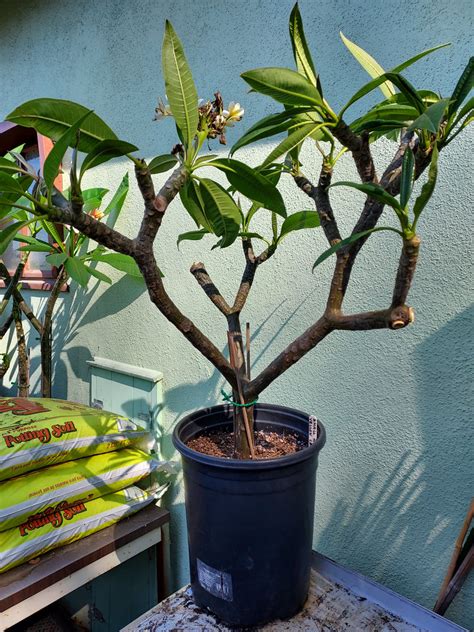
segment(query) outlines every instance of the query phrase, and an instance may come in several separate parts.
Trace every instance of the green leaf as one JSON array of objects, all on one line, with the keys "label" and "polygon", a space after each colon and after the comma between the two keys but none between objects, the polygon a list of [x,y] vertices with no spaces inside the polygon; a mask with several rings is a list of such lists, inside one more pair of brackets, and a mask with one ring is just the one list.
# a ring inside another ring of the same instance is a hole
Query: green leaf
[{"label": "green leaf", "polygon": [[8,197],[3,194],[16,194],[21,197],[25,191],[22,185],[22,180],[14,177],[0,170],[0,194],[3,197]]},{"label": "green leaf", "polygon": [[405,209],[409,200],[411,193],[413,184],[414,164],[415,162],[413,153],[410,147],[407,147],[403,157],[400,187],[400,206]]},{"label": "green leaf", "polygon": [[474,97],[472,97],[472,98],[468,100],[464,106],[461,109],[457,115],[456,119],[451,127],[451,129],[457,125],[463,117],[474,109]]},{"label": "green leaf", "polygon": [[109,265],[115,269],[123,272],[133,277],[142,278],[142,275],[136,263],[132,257],[119,253],[103,253],[100,249],[91,255],[94,261],[99,261]]},{"label": "green leaf", "polygon": [[289,27],[290,37],[294,56],[298,71],[303,75],[315,86],[317,86],[318,75],[317,75],[305,37],[302,19],[298,7],[298,2],[294,6],[290,16]]},{"label": "green leaf", "polygon": [[136,146],[125,141],[112,139],[105,139],[107,140],[100,141],[84,159],[80,171],[80,179],[82,179],[83,175],[86,171],[106,162],[114,158],[123,156],[139,149]]},{"label": "green leaf", "polygon": [[59,267],[64,264],[67,259],[68,259],[68,255],[65,253],[56,253],[50,255],[46,257],[46,261],[52,265],[52,266]]},{"label": "green leaf", "polygon": [[322,127],[324,123],[318,125],[312,124],[304,124],[289,134],[287,138],[280,142],[278,146],[269,154],[262,164],[263,167],[271,163],[278,158],[293,150],[294,148],[299,146],[318,129]]},{"label": "green leaf", "polygon": [[51,253],[52,249],[52,247],[53,246],[40,243],[35,243],[37,244],[28,244],[24,246],[19,247],[18,250],[22,252],[44,252]]},{"label": "green leaf", "polygon": [[[384,74],[385,70],[381,67],[375,59],[364,50],[344,36],[345,35],[340,31],[340,36],[344,44],[355,58],[373,79]],[[387,81],[378,86],[386,98],[389,98],[395,94],[395,90],[390,81]]]},{"label": "green leaf", "polygon": [[28,220],[20,221],[10,224],[6,227],[0,230],[0,255],[4,254],[10,244],[16,236],[19,231],[24,227],[33,222],[38,220],[34,219],[32,220]]},{"label": "green leaf", "polygon": [[405,96],[407,100],[419,113],[423,113],[425,111],[426,107],[421,97],[418,92],[410,82],[403,76],[397,73],[388,72],[384,75],[391,80]]},{"label": "green leaf", "polygon": [[331,187],[340,186],[347,186],[358,190],[364,193],[369,197],[389,206],[398,211],[403,213],[403,209],[397,199],[395,198],[379,185],[374,183],[357,183],[346,181],[340,181],[330,185]]},{"label": "green leaf", "polygon": [[269,67],[252,70],[242,73],[241,77],[256,91],[272,98],[279,102],[290,105],[301,106],[310,105],[323,107],[322,97],[317,89],[308,79],[297,72],[286,68]]},{"label": "green leaf", "polygon": [[114,227],[117,219],[121,211],[129,190],[129,177],[127,172],[123,178],[112,198],[104,210],[104,214],[107,218],[106,223],[109,227]]},{"label": "green leaf", "polygon": [[55,224],[44,219],[41,222],[41,224],[46,233],[51,237],[54,243],[58,245],[58,248],[65,252],[65,248],[64,245],[63,240],[56,227]]},{"label": "green leaf", "polygon": [[353,234],[347,238],[342,240],[325,251],[320,255],[313,265],[312,272],[318,266],[325,260],[342,248],[370,234],[375,232],[386,231],[390,231],[402,236],[401,232],[391,227],[376,227],[368,230]]},{"label": "green leaf", "polygon": [[170,22],[167,19],[166,23],[162,51],[162,64],[167,96],[174,119],[184,138],[186,147],[190,148],[196,132],[199,118],[198,109],[198,96],[189,66],[186,59],[182,45]]},{"label": "green leaf", "polygon": [[[418,54],[394,68],[388,73],[374,79],[365,85],[355,93],[342,109],[339,115],[340,119],[344,112],[354,103],[366,95],[386,81],[388,79],[393,81],[393,75],[399,73],[420,59],[440,49],[450,45],[449,43],[434,47]],[[387,75],[392,75],[391,77]]]},{"label": "green leaf", "polygon": [[101,281],[105,282],[109,284],[112,284],[112,279],[103,273],[94,268],[90,266],[85,265],[86,268],[89,274]]},{"label": "green leaf", "polygon": [[[67,100],[43,98],[39,98],[27,102],[18,107],[6,117],[8,120],[24,127],[31,127],[41,134],[57,142],[69,128],[90,110],[81,105]],[[107,139],[117,139],[116,134],[93,112],[81,125],[78,149],[83,152],[90,152],[98,142]]]},{"label": "green leaf", "polygon": [[49,191],[53,187],[54,181],[58,174],[65,153],[69,146],[76,147],[78,140],[77,133],[84,121],[89,117],[93,110],[87,112],[67,129],[62,136],[58,139],[49,153],[44,163],[43,170],[43,176],[48,189]]},{"label": "green leaf", "polygon": [[89,281],[91,275],[89,269],[85,265],[79,258],[73,257],[67,257],[64,264],[66,271],[71,278],[75,281],[82,287],[86,288]]},{"label": "green leaf", "polygon": [[92,199],[97,199],[102,200],[109,191],[109,189],[101,187],[95,187],[87,189],[82,191],[82,197],[85,202]]},{"label": "green leaf", "polygon": [[211,226],[205,210],[199,189],[193,180],[188,180],[181,189],[179,194],[182,203],[189,214],[198,227],[202,227],[210,232],[212,232]]},{"label": "green leaf", "polygon": [[279,243],[287,235],[292,232],[299,230],[319,227],[320,223],[319,214],[315,211],[299,211],[287,217],[282,224],[280,234],[278,238]]},{"label": "green leaf", "polygon": [[18,165],[15,161],[10,160],[6,158],[0,157],[0,172],[5,172],[14,174],[18,173],[21,168]]},{"label": "green leaf", "polygon": [[178,161],[176,157],[172,154],[163,154],[165,155],[160,155],[152,159],[148,165],[149,170],[151,174],[155,174],[165,172],[171,169],[176,165]]},{"label": "green leaf", "polygon": [[313,112],[315,110],[298,108],[293,108],[280,113],[273,114],[262,119],[249,129],[244,134],[232,147],[230,153],[231,156],[239,149],[249,144],[281,133],[287,131],[297,123],[298,119],[295,120],[294,116],[306,113]]},{"label": "green leaf", "polygon": [[239,161],[232,159],[223,159],[214,160],[210,165],[224,172],[230,184],[238,191],[251,200],[258,202],[266,208],[273,211],[282,217],[286,217],[286,211],[282,196],[276,187],[266,178],[254,169]]},{"label": "green leaf", "polygon": [[448,112],[448,116],[457,111],[457,110],[471,90],[472,90],[474,81],[474,57],[471,57],[468,62],[456,85],[451,98],[451,103]]},{"label": "green leaf", "polygon": [[180,243],[185,240],[189,240],[194,241],[200,240],[206,235],[210,232],[205,229],[195,231],[191,231],[183,233],[178,236],[177,243],[178,249]]},{"label": "green leaf", "polygon": [[415,225],[419,216],[429,201],[434,191],[437,179],[438,167],[438,158],[439,152],[436,144],[434,144],[427,180],[423,185],[420,193],[415,202],[413,210],[415,218]]},{"label": "green leaf", "polygon": [[238,235],[240,227],[241,217],[240,210],[234,201],[224,188],[215,182],[209,179],[200,179],[200,192],[203,199],[206,212],[211,224],[212,232],[221,238],[220,248],[224,248],[229,246],[234,242]]},{"label": "green leaf", "polygon": [[410,126],[407,131],[418,129],[425,129],[435,134],[438,133],[444,114],[449,103],[449,99],[442,99],[428,107]]}]

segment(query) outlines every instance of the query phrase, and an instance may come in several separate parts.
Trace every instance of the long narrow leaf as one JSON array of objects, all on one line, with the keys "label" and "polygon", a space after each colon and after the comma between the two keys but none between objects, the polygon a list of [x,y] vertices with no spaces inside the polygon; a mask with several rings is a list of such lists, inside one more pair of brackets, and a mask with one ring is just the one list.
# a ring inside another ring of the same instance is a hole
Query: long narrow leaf
[{"label": "long narrow leaf", "polygon": [[[372,91],[387,80],[392,78],[386,75],[390,73],[385,73],[385,74],[367,83],[355,93],[342,109],[339,115],[340,118],[348,108],[357,101]],[[420,53],[392,69],[391,68],[390,74],[397,74],[413,64],[420,59],[440,49],[450,45],[449,43],[446,43],[427,50]]]},{"label": "long narrow leaf", "polygon": [[474,81],[474,57],[471,57],[468,62],[455,87],[451,99],[451,103],[448,112],[448,116],[457,111],[457,110],[471,90],[472,90]]},{"label": "long narrow leaf", "polygon": [[214,234],[222,238],[220,242],[220,247],[224,248],[230,245],[234,242],[238,235],[240,227],[241,217],[240,210],[231,197],[222,187],[213,181],[208,179],[200,179],[200,190],[206,209],[207,215],[211,222],[211,227]]},{"label": "long narrow leaf", "polygon": [[414,164],[414,156],[410,147],[408,147],[405,152],[403,157],[400,187],[400,204],[402,208],[405,208],[407,204],[411,194],[413,182]]},{"label": "long narrow leaf", "polygon": [[127,172],[123,178],[112,198],[104,210],[104,216],[107,217],[106,223],[108,226],[113,228],[123,207],[126,198],[129,190],[129,177]]},{"label": "long narrow leaf", "polygon": [[281,242],[283,238],[292,232],[305,229],[315,228],[320,226],[320,221],[318,213],[315,211],[299,211],[288,216],[284,221],[281,227],[280,234],[278,238],[278,242]]},{"label": "long narrow leaf", "polygon": [[177,243],[178,249],[180,243],[185,240],[192,241],[197,241],[202,239],[206,235],[211,233],[205,229],[194,231],[190,231],[180,234],[177,239]]},{"label": "long narrow leaf", "polygon": [[156,174],[166,172],[172,168],[176,165],[178,161],[176,157],[172,154],[164,154],[156,157],[152,159],[148,165],[149,170],[151,174]]},{"label": "long narrow leaf", "polygon": [[322,127],[324,124],[317,125],[313,124],[304,124],[291,133],[270,153],[262,164],[262,166],[265,166],[291,151],[295,148],[299,146],[318,129]]},{"label": "long narrow leaf", "polygon": [[244,195],[250,200],[259,202],[264,207],[275,212],[281,216],[286,218],[286,211],[282,196],[276,187],[266,178],[254,169],[239,161],[232,159],[218,159],[208,164],[224,172],[230,184],[238,191]]},{"label": "long narrow leaf", "polygon": [[[340,37],[345,45],[354,57],[373,79],[384,74],[385,71],[376,60],[363,49],[350,40],[340,31]],[[386,81],[379,86],[380,89],[385,97],[389,98],[395,94],[395,90],[390,81]]]},{"label": "long narrow leaf", "polygon": [[174,119],[184,138],[186,146],[190,148],[197,129],[199,116],[198,111],[198,96],[191,72],[181,43],[170,22],[166,21],[162,52],[162,65],[167,95]]},{"label": "long narrow leaf", "polygon": [[64,155],[69,146],[75,146],[77,142],[76,136],[78,131],[85,120],[89,117],[93,110],[87,112],[67,129],[63,135],[58,139],[49,153],[44,163],[43,170],[43,176],[49,191],[53,187],[53,183],[59,172]]},{"label": "long narrow leaf", "polygon": [[114,158],[123,156],[138,150],[137,146],[121,140],[107,139],[98,143],[90,153],[85,157],[80,169],[80,180],[87,169],[89,170]]},{"label": "long narrow leaf", "polygon": [[449,99],[443,99],[431,105],[409,126],[408,131],[416,129],[425,129],[435,134],[438,133],[444,114],[449,103]]},{"label": "long narrow leaf", "polygon": [[101,281],[105,282],[109,284],[112,284],[112,279],[106,275],[102,272],[94,268],[93,268],[89,265],[90,266],[86,265],[85,266],[89,274]]},{"label": "long narrow leaf", "polygon": [[289,26],[290,37],[294,56],[298,71],[305,76],[314,86],[318,87],[318,77],[305,37],[302,19],[299,10],[298,3],[296,3],[290,15]]},{"label": "long narrow leaf", "polygon": [[[300,115],[305,112],[301,109],[294,109],[266,117],[260,121],[246,132],[233,146],[230,153],[231,156],[239,149],[251,143],[280,134],[287,131],[295,125],[295,117]],[[265,120],[268,124],[261,125]],[[289,112],[296,113],[290,116]],[[312,110],[305,110],[310,113]]]},{"label": "long narrow leaf", "polygon": [[270,97],[281,103],[296,106],[323,106],[322,98],[318,90],[308,79],[297,72],[289,69],[276,67],[265,67],[248,71],[241,74],[241,76],[254,90]]},{"label": "long narrow leaf", "polygon": [[382,203],[387,205],[400,212],[404,212],[398,200],[391,195],[379,185],[374,183],[357,183],[346,181],[340,181],[330,185],[331,187],[340,186],[347,186],[358,190],[364,193],[368,196]]},{"label": "long narrow leaf", "polygon": [[415,218],[415,223],[429,201],[432,195],[436,185],[438,170],[438,158],[439,152],[436,144],[434,145],[427,180],[423,185],[420,194],[417,198],[414,205],[413,210]]},{"label": "long narrow leaf", "polygon": [[132,257],[119,253],[103,253],[100,249],[91,255],[94,261],[99,261],[107,264],[117,270],[125,273],[133,277],[141,278],[142,275],[136,263]]},{"label": "long narrow leaf", "polygon": [[394,232],[400,236],[402,236],[401,232],[391,227],[376,227],[368,230],[353,234],[347,238],[342,240],[325,251],[319,256],[313,265],[312,270],[314,273],[315,268],[321,264],[325,260],[342,248],[348,245],[357,241],[362,238],[375,232],[385,231],[389,231]]},{"label": "long narrow leaf", "polygon": [[199,188],[193,180],[188,180],[181,189],[179,195],[183,205],[193,220],[198,228],[202,227],[209,232],[212,232],[211,224],[206,214],[206,210],[199,191]]},{"label": "long narrow leaf", "polygon": [[64,263],[65,268],[69,276],[75,281],[82,287],[86,288],[91,275],[90,271],[80,259],[76,257],[67,257]]},{"label": "long narrow leaf", "polygon": [[[24,127],[31,127],[41,134],[56,141],[79,119],[91,110],[79,104],[69,101],[59,99],[39,98],[24,103],[7,116],[8,120]],[[81,125],[78,149],[84,152],[90,152],[97,143],[105,139],[117,139],[116,134],[93,112]]]}]

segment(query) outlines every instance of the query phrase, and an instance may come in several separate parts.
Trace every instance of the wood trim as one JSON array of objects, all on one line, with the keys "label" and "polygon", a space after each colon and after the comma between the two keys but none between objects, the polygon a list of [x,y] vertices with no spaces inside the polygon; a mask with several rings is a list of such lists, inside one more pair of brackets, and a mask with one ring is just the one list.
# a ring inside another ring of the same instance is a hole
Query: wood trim
[{"label": "wood trim", "polygon": [[33,566],[27,562],[0,575],[0,612],[4,611],[68,576],[118,549],[141,536],[161,527],[169,522],[170,516],[167,510],[152,505],[114,525],[71,544],[62,547],[41,556],[38,564]]}]

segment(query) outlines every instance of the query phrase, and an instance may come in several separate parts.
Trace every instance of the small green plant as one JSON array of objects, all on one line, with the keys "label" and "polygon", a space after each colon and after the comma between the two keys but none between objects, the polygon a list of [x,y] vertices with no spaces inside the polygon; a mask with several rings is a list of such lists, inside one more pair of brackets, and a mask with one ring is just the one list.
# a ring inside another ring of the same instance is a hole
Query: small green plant
[{"label": "small green plant", "polygon": [[[48,202],[41,192],[42,178],[23,157],[18,148],[0,159],[0,172],[14,174],[13,180],[24,191],[24,195],[15,199],[13,206],[0,205],[2,216],[10,221],[2,233],[8,237],[2,241],[1,250],[2,254],[12,239],[20,243],[20,259],[12,275],[0,258],[0,275],[6,283],[6,290],[0,305],[0,315],[11,305],[11,312],[1,329],[0,339],[5,336],[11,325],[15,326],[17,342],[18,376],[18,391],[20,396],[29,396],[29,356],[22,318],[27,317],[40,340],[41,374],[41,393],[43,397],[51,397],[53,371],[52,352],[53,322],[54,312],[61,290],[71,278],[85,289],[92,278],[111,284],[111,278],[95,268],[99,261],[132,275],[142,276],[133,260],[123,255],[107,251],[101,246],[89,247],[89,238],[70,227],[66,230],[61,230],[44,216],[37,217],[34,199],[42,203]],[[56,277],[49,291],[45,303],[36,314],[26,300],[21,288],[21,277],[31,252],[44,252],[47,263],[56,268]],[[98,221],[106,221],[109,226],[113,226],[121,211],[129,189],[127,173],[110,200],[101,211],[108,190],[104,188],[93,188],[82,191],[83,211]],[[70,191],[64,191],[65,198],[70,199]],[[45,165],[45,173],[48,173],[48,158]],[[18,232],[20,227],[28,232]]]},{"label": "small green plant", "polygon": [[[235,402],[250,405],[271,383],[335,330],[401,329],[413,321],[413,310],[406,302],[417,263],[420,241],[418,233],[419,219],[435,188],[440,153],[472,120],[473,99],[465,101],[472,87],[474,65],[471,59],[450,96],[443,98],[434,91],[415,88],[401,73],[412,64],[443,48],[446,44],[424,51],[386,72],[370,55],[342,35],[345,45],[372,77],[337,113],[324,96],[323,83],[309,52],[297,4],[291,13],[289,31],[297,69],[270,67],[246,71],[241,75],[253,91],[264,94],[281,106],[279,110],[255,124],[234,144],[228,158],[206,154],[207,144],[216,137],[224,144],[226,130],[244,113],[237,103],[225,108],[219,92],[212,101],[201,102],[179,38],[170,23],[166,22],[162,54],[163,71],[168,103],[159,102],[156,119],[173,118],[178,141],[173,150],[148,162],[132,154],[136,148],[121,140],[97,115],[79,104],[55,99],[35,99],[17,107],[7,119],[33,128],[57,142],[38,184],[39,195],[25,194],[22,171],[11,172],[0,162],[0,206],[9,218],[10,208],[22,209],[21,198],[26,197],[36,218],[69,226],[102,246],[133,259],[143,275],[152,303],[218,370],[231,385]],[[322,230],[328,242],[328,249],[315,255],[315,267],[334,253],[335,263],[326,309],[309,328],[299,336],[253,379],[244,352],[240,322],[257,270],[273,256],[289,233],[305,229]],[[223,297],[201,261],[193,264],[190,271],[227,322],[232,359],[231,363],[170,298],[159,268],[160,250],[152,248],[169,206],[178,194],[196,228],[178,236],[176,241],[213,239],[212,247],[227,248],[239,244],[242,254],[242,279],[232,302]],[[82,179],[85,171],[120,155],[131,159],[144,207],[142,223],[137,234],[131,238],[98,221],[86,211]],[[357,255],[372,233],[388,229],[401,239],[401,254],[391,302],[387,309],[351,314],[343,313],[343,302]],[[364,194],[359,216],[349,236],[342,236],[330,195],[334,186],[350,186]],[[236,455],[247,458],[253,451],[251,407],[235,406]],[[285,135],[257,169],[234,158],[238,150],[250,143],[281,134]],[[314,202],[314,210],[304,210],[288,215],[278,186],[281,178],[290,178]],[[54,180],[67,147],[73,147],[75,156],[70,174],[71,192],[69,199],[54,188]],[[396,141],[395,153],[382,172],[377,171],[370,147],[383,136]],[[303,173],[299,155],[303,143],[310,143],[320,163],[319,181],[313,185]],[[340,157],[350,152],[361,182],[332,182]],[[347,119],[351,106],[379,87],[384,99],[355,120]],[[400,228],[377,226],[386,205],[395,212]],[[3,246],[16,235],[26,218],[1,231]],[[219,171],[227,180],[227,187],[202,174],[203,167]],[[174,169],[157,193],[152,175]],[[254,230],[256,217],[268,217],[268,235]],[[428,172],[419,196],[412,202],[413,183]],[[76,156],[85,153],[81,166]]]}]

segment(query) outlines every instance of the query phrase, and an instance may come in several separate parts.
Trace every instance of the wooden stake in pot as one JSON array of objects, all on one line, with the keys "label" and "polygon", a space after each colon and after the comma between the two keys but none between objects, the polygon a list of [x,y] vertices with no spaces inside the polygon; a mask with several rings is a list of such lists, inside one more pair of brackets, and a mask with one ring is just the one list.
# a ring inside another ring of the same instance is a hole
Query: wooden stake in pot
[{"label": "wooden stake in pot", "polygon": [[[240,403],[245,404],[240,376],[238,371],[236,368],[236,354],[234,334],[230,332],[227,333],[228,339],[230,361],[235,373]],[[246,435],[249,447],[251,458],[255,458],[255,452],[254,443],[249,421],[246,407],[242,405],[242,412]]]}]

